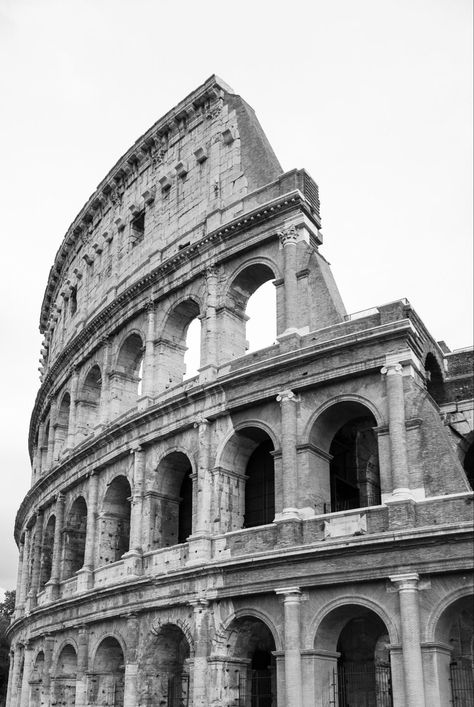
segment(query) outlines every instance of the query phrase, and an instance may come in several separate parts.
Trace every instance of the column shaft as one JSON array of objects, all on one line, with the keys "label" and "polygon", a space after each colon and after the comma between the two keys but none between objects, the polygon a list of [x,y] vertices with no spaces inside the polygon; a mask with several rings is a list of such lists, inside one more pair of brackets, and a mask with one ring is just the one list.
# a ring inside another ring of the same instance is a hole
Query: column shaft
[{"label": "column shaft", "polygon": [[296,276],[297,268],[297,230],[293,227],[283,231],[279,234],[281,243],[283,248],[284,264],[284,292],[285,314],[285,332],[295,331],[297,328],[298,315],[297,298],[297,280]]},{"label": "column shaft", "polygon": [[27,595],[27,589],[29,578],[29,561],[31,549],[31,531],[26,527],[24,537],[24,551],[22,567],[21,580],[19,592],[17,596],[17,605],[19,609],[24,607]]},{"label": "column shaft", "polygon": [[15,607],[15,615],[20,615],[23,604],[21,602],[21,592],[23,577],[24,568],[25,552],[25,537],[20,541],[19,556],[17,576],[16,591],[15,598],[16,596]]},{"label": "column shaft", "polygon": [[21,695],[20,672],[22,653],[23,649],[21,645],[17,644],[14,651],[14,662],[11,680],[11,685],[9,685],[9,693],[10,701],[7,703],[8,707],[18,707],[18,702]]},{"label": "column shaft", "polygon": [[387,398],[389,425],[390,446],[391,456],[392,478],[393,489],[394,493],[399,492],[406,492],[409,487],[409,478],[406,439],[405,416],[403,383],[402,368],[400,364],[389,366],[382,368],[382,373],[386,375]]},{"label": "column shaft", "polygon": [[57,404],[56,400],[52,400],[50,407],[50,416],[49,433],[47,443],[48,446],[46,466],[48,471],[53,465],[56,430],[57,414]]},{"label": "column shaft", "polygon": [[32,572],[30,590],[29,594],[30,600],[30,608],[36,606],[37,595],[39,588],[41,566],[43,523],[43,512],[39,511],[36,516],[36,520],[33,539],[32,540],[32,551],[33,555],[32,560]]},{"label": "column shaft", "polygon": [[30,686],[29,681],[31,676],[32,662],[32,647],[30,644],[26,644],[24,650],[24,655],[23,676],[22,681],[21,692],[20,707],[30,707]]},{"label": "column shaft", "polygon": [[154,342],[155,336],[155,310],[154,305],[152,302],[148,308],[147,317],[147,331],[143,363],[142,396],[148,396],[152,397],[155,391],[154,381],[155,361],[155,346]]},{"label": "column shaft", "polygon": [[197,492],[194,497],[196,502],[196,526],[193,530],[193,534],[209,534],[210,530],[211,500],[210,459],[210,427],[207,420],[203,420],[195,424],[198,429],[198,451]]},{"label": "column shaft", "polygon": [[98,474],[93,472],[89,478],[87,518],[86,531],[86,540],[84,560],[84,568],[92,572],[94,568],[95,560],[96,535],[97,521],[97,507],[98,485]]},{"label": "column shaft", "polygon": [[14,672],[15,652],[12,648],[9,653],[10,662],[9,663],[9,670],[8,677],[7,692],[5,704],[5,707],[11,707],[12,702],[13,680]]},{"label": "column shaft", "polygon": [[300,613],[301,593],[298,587],[276,590],[276,594],[283,594],[284,612],[285,642],[285,675],[286,703],[285,707],[302,707],[303,703],[302,698],[302,680],[301,657],[300,624]]},{"label": "column shaft", "polygon": [[130,525],[130,551],[142,552],[142,539],[141,535],[142,525],[143,499],[145,472],[145,453],[143,449],[138,448],[133,451],[134,457],[134,465],[132,503]]},{"label": "column shaft", "polygon": [[297,516],[297,500],[296,496],[297,488],[297,453],[296,449],[297,433],[296,404],[296,397],[291,390],[284,390],[277,397],[277,401],[281,403],[281,430],[283,489],[283,515],[290,516]]},{"label": "column shaft", "polygon": [[406,707],[425,707],[424,684],[421,645],[420,619],[418,599],[418,576],[415,572],[409,574],[390,577],[391,581],[395,584],[399,594],[402,641],[402,651],[405,681]]},{"label": "column shaft", "polygon": [[68,426],[68,431],[66,443],[67,448],[71,449],[74,447],[76,431],[76,406],[77,398],[78,378],[78,374],[75,369],[71,377],[70,390],[70,402]]},{"label": "column shaft", "polygon": [[201,367],[210,366],[216,366],[218,362],[217,329],[217,319],[216,315],[217,297],[217,287],[218,279],[217,272],[215,267],[209,267],[206,271],[206,284],[207,288],[206,309],[202,322],[203,328],[201,342]]},{"label": "column shaft", "polygon": [[208,605],[207,601],[196,600],[191,602],[193,608],[195,649],[193,672],[193,690],[192,701],[193,707],[207,707],[208,702],[207,699],[208,694],[207,685],[207,669],[208,663],[207,659],[208,649],[208,622],[209,618]]},{"label": "column shaft", "polygon": [[54,540],[51,575],[50,580],[50,584],[58,585],[60,580],[60,570],[62,536],[64,521],[64,507],[65,499],[63,494],[58,494],[55,507],[55,514],[56,516]]}]

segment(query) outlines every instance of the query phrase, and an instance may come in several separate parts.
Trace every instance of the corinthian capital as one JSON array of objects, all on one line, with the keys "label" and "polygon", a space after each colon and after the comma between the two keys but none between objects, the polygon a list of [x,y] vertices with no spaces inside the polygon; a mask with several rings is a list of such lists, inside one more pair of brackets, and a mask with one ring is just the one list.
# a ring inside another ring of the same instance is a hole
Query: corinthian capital
[{"label": "corinthian capital", "polygon": [[298,234],[294,225],[290,227],[282,230],[278,232],[279,239],[283,247],[292,244],[296,244],[298,238]]},{"label": "corinthian capital", "polygon": [[383,367],[381,370],[382,375],[402,375],[403,368],[402,367],[400,363],[393,363],[395,364],[390,364]]}]

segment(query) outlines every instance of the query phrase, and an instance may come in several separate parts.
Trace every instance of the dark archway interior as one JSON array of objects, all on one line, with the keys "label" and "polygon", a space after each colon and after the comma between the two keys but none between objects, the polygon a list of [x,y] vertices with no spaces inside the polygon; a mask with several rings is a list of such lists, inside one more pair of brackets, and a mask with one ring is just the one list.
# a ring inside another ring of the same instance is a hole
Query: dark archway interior
[{"label": "dark archway interior", "polygon": [[86,538],[87,516],[87,506],[83,497],[79,497],[74,502],[68,515],[64,533],[63,568],[63,580],[73,576],[75,572],[82,568],[84,561]]},{"label": "dark archway interior", "polygon": [[439,404],[443,403],[445,398],[443,376],[439,365],[435,357],[432,353],[428,353],[425,362],[425,370],[427,378],[427,389],[432,398]]},{"label": "dark archway interior", "polygon": [[90,676],[89,685],[89,703],[96,705],[114,705],[114,707],[123,707],[124,703],[124,657],[122,649],[118,641],[112,637],[107,637],[100,643],[95,656],[93,667],[93,672]]},{"label": "dark archway interior", "polygon": [[273,654],[276,649],[272,633],[261,620],[251,617],[244,617],[234,622],[229,646],[233,657],[242,659],[242,664],[237,673],[237,683],[235,687],[240,699],[240,704],[247,705],[251,707],[274,707],[277,702],[276,668],[275,659]]},{"label": "dark archway interior", "polygon": [[55,528],[56,522],[54,514],[49,519],[44,533],[42,547],[41,572],[40,583],[40,587],[44,588],[45,584],[50,580],[52,571],[52,566],[54,543]]},{"label": "dark archway interior", "polygon": [[272,441],[268,438],[258,444],[249,458],[246,469],[245,502],[244,527],[254,527],[270,523],[274,520],[275,512],[275,496],[274,463],[273,457],[271,453],[274,449]]},{"label": "dark archway interior", "polygon": [[101,521],[99,564],[108,564],[119,560],[125,552],[129,551],[130,531],[130,520],[131,506],[130,502],[131,490],[128,480],[123,476],[119,476],[112,481],[104,497]]},{"label": "dark archway interior", "polygon": [[139,684],[139,705],[161,705],[168,707],[181,707],[189,704],[189,671],[188,660],[190,656],[190,648],[187,638],[179,627],[173,624],[166,624],[160,628],[157,634],[150,637],[144,660],[140,667]]},{"label": "dark archway interior", "polygon": [[373,428],[376,424],[375,419],[370,415],[353,418],[342,426],[335,435],[330,446],[330,454],[332,458],[330,464],[331,510],[339,511],[379,504],[381,499],[380,490],[379,469],[377,439]]},{"label": "dark archway interior", "polygon": [[193,514],[193,492],[192,469],[190,460],[184,453],[176,451],[170,453],[160,461],[157,470],[157,485],[160,495],[156,500],[154,514],[154,532],[153,541],[155,547],[166,547],[185,542],[192,532]]},{"label": "dark archway interior", "polygon": [[466,453],[463,465],[469,484],[474,491],[474,442],[472,442],[469,447]]}]

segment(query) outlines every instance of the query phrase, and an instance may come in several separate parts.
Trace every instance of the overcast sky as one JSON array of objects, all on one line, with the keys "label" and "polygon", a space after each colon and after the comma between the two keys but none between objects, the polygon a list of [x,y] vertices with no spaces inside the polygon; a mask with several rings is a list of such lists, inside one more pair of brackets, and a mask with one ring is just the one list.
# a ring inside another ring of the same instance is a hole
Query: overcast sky
[{"label": "overcast sky", "polygon": [[38,387],[39,312],[49,269],[69,224],[111,166],[148,127],[213,73],[218,74],[253,106],[284,169],[306,167],[320,187],[325,256],[330,260],[349,313],[407,296],[436,339],[444,339],[452,349],[472,344],[472,35],[472,0],[295,0],[291,2],[246,0],[240,2],[136,0],[0,0],[1,182],[0,187],[2,234],[0,291],[3,381],[1,403],[0,587],[11,588],[15,585],[17,554],[12,538],[14,515],[30,481],[27,439],[29,417]]}]

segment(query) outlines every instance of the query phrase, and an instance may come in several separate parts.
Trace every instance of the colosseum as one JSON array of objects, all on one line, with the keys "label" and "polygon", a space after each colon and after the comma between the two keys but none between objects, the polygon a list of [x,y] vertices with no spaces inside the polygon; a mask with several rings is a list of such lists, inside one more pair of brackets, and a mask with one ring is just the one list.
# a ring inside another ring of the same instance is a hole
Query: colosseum
[{"label": "colosseum", "polygon": [[[117,162],[73,221],[54,259],[41,308],[41,383],[30,422],[31,486],[18,512],[14,534],[19,548],[17,602],[9,633],[12,646],[7,707],[73,706],[160,707],[440,707],[473,705],[472,487],[474,483],[472,349],[453,350],[434,340],[406,298],[347,315],[322,247],[318,186],[303,168],[284,173],[251,107],[214,75],[157,122]],[[266,282],[274,283],[276,336],[271,346],[247,353],[246,312],[250,298]],[[200,362],[195,376],[186,375],[185,356],[190,325],[200,327]]]}]

